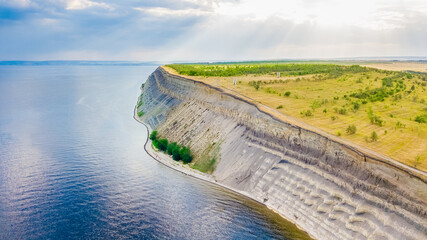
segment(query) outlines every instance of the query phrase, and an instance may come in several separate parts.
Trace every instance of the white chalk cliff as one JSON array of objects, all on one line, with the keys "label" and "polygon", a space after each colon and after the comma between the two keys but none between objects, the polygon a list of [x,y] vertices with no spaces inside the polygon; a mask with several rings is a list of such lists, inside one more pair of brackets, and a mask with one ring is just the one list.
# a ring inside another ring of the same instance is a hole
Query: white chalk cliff
[{"label": "white chalk cliff", "polygon": [[218,160],[215,170],[212,174],[216,181],[260,201],[297,224],[317,239],[427,239],[427,181],[426,174],[403,168],[377,156],[372,156],[317,132],[279,120],[261,110],[252,103],[206,84],[167,73],[164,69],[158,68],[147,80],[143,89],[142,104],[137,110],[145,113],[140,119],[171,141],[190,147],[195,156],[195,161],[205,158],[214,158]]}]

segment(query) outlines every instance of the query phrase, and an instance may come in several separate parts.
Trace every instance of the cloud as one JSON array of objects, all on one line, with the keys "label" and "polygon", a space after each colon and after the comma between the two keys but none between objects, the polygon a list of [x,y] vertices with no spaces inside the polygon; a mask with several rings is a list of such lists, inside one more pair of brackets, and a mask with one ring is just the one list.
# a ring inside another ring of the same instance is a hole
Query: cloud
[{"label": "cloud", "polygon": [[88,0],[66,0],[66,9],[69,10],[80,10],[92,7],[99,7],[108,9],[112,10],[113,8],[109,5],[105,3],[101,2],[97,2]]},{"label": "cloud", "polygon": [[210,12],[201,10],[199,9],[177,9],[179,10],[160,7],[155,7],[147,8],[135,7],[134,9],[138,11],[153,15],[163,17],[161,16],[174,17],[178,17],[199,16],[206,15],[210,14]]},{"label": "cloud", "polygon": [[417,0],[410,0],[403,2],[399,0],[369,0],[348,1],[332,0],[319,1],[309,0],[282,1],[276,0],[241,0],[237,1],[227,0],[172,0],[146,1],[123,0],[119,1],[107,0],[0,0],[0,60],[88,59],[94,60],[222,60],[292,58],[329,57],[421,55],[427,56],[427,30],[427,1]]},{"label": "cloud", "polygon": [[30,6],[31,4],[31,0],[0,0],[0,6],[11,7],[17,7],[21,8]]}]

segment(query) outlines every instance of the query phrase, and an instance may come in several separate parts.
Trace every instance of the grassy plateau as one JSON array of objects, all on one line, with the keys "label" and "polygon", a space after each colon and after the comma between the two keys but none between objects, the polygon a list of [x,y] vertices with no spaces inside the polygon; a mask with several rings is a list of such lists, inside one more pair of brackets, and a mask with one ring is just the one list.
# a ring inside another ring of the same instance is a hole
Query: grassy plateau
[{"label": "grassy plateau", "polygon": [[427,63],[419,65],[411,72],[380,69],[382,65],[391,66],[386,63],[374,63],[376,68],[371,68],[369,63],[355,65],[347,62],[248,62],[244,63],[192,64],[171,64],[164,67],[168,71],[216,86],[250,98],[281,113],[292,117],[297,120],[387,156],[400,162],[427,172],[427,102],[427,75],[420,70],[427,69]]}]

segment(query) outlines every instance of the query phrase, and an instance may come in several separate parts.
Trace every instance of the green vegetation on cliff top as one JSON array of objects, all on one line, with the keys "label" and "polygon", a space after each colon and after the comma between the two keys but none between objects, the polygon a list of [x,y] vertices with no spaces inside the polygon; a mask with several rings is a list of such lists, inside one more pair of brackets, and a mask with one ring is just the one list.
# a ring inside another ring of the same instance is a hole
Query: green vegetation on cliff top
[{"label": "green vegetation on cliff top", "polygon": [[[279,112],[293,117],[301,121],[348,140],[383,154],[408,165],[423,170],[427,170],[427,105],[427,75],[407,72],[383,70],[347,64],[341,65],[309,62],[303,63],[293,63],[255,62],[257,63],[213,64],[175,64],[167,65],[166,69],[171,72],[189,76],[194,79],[229,90],[250,98]],[[205,162],[207,166],[211,159]]]},{"label": "green vegetation on cliff top", "polygon": [[206,65],[198,64],[172,64],[167,66],[176,70],[179,74],[191,76],[222,77],[247,75],[248,74],[268,74],[274,72],[279,72],[283,75],[290,76],[299,76],[309,74],[327,74],[336,77],[346,73],[351,73],[366,72],[368,68],[357,65],[348,66],[329,64],[298,64],[292,63],[288,64],[268,63],[262,63],[244,64],[241,63],[237,64],[210,64]]}]

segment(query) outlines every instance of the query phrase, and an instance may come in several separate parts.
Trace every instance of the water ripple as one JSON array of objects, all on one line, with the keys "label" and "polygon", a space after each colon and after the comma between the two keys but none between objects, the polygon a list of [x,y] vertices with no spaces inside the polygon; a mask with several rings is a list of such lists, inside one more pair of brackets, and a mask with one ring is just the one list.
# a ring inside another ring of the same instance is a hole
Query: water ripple
[{"label": "water ripple", "polygon": [[[145,128],[132,119],[132,111],[139,92],[139,85],[155,67],[130,67],[38,66],[0,67],[1,76],[7,76],[0,79],[0,239],[249,239],[284,238],[295,239],[304,238],[300,231],[259,204],[214,185],[188,177],[163,166],[152,159],[143,151],[142,145],[146,137]],[[84,107],[82,103],[89,104],[91,108]]]}]

